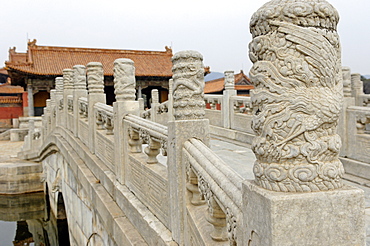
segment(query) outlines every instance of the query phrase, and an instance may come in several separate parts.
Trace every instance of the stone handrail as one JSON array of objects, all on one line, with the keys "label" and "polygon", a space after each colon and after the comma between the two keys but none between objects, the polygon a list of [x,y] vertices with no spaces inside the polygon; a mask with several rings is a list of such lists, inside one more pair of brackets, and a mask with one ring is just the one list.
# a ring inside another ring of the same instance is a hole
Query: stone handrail
[{"label": "stone handrail", "polygon": [[78,99],[79,111],[80,117],[83,118],[87,118],[88,116],[88,99],[86,97],[82,97]]},{"label": "stone handrail", "polygon": [[216,95],[210,94],[206,94],[205,93],[204,98],[206,104],[210,104],[210,108],[212,109],[216,109],[216,104],[222,104],[222,101],[223,95]]},{"label": "stone handrail", "polygon": [[163,153],[163,157],[167,155],[168,130],[166,126],[153,122],[131,114],[124,116],[124,121],[128,128],[130,140],[130,144],[131,148],[141,149],[140,145],[144,143],[149,145],[145,148],[145,152],[148,156],[147,163],[152,164],[158,163],[157,156],[162,148]]},{"label": "stone handrail", "polygon": [[99,130],[104,129],[102,128],[106,129],[106,134],[109,135],[113,135],[114,126],[113,115],[113,107],[102,103],[96,103],[94,107],[95,109],[96,123]]},{"label": "stone handrail", "polygon": [[168,115],[169,107],[169,103],[170,102],[166,101],[161,103],[153,102],[151,106],[151,108],[142,112],[141,115],[144,119],[146,119],[159,123],[163,125],[166,125],[169,120],[169,113]]},{"label": "stone handrail", "polygon": [[69,112],[72,112],[73,110],[73,95],[68,95],[67,98],[67,107]]},{"label": "stone handrail", "polygon": [[207,202],[210,219],[206,219],[215,227],[210,236],[217,241],[224,241],[229,240],[230,245],[235,245],[237,238],[236,228],[241,228],[242,214],[242,185],[243,179],[234,171],[229,168],[218,156],[199,140],[195,139],[191,139],[184,143],[184,152],[187,159],[187,189],[192,193],[191,202],[193,205],[198,206]]},{"label": "stone handrail", "polygon": [[[116,59],[114,71],[114,84],[116,100],[111,107],[104,102],[102,66],[96,63],[88,65],[87,73],[88,89],[77,81],[84,81],[84,69],[79,65],[80,73],[71,74],[70,68],[64,75],[64,89],[58,89],[47,102],[44,119],[44,131],[46,136],[35,136],[34,129],[30,130],[29,145],[30,149],[40,155],[38,147],[42,145],[41,140],[48,144],[58,138],[71,141],[83,165],[76,165],[90,170],[95,178],[97,173],[103,173],[115,182],[108,182],[105,178],[94,181],[93,188],[101,183],[116,209],[125,209],[125,215],[134,225],[139,219],[142,225],[135,225],[150,246],[156,244],[147,230],[158,232],[158,242],[162,245],[172,245],[160,242],[170,241],[180,245],[222,245],[225,240],[231,245],[269,245],[275,240],[280,240],[277,245],[287,241],[292,245],[296,245],[306,227],[296,218],[319,217],[336,240],[337,234],[348,233],[348,227],[339,232],[330,220],[331,213],[343,214],[352,209],[348,214],[359,211],[360,201],[352,206],[340,207],[348,201],[338,203],[340,194],[348,191],[340,189],[342,172],[330,163],[322,168],[313,168],[316,163],[295,167],[291,163],[300,163],[298,157],[292,155],[291,162],[277,159],[276,164],[270,160],[275,154],[279,159],[278,152],[262,149],[268,147],[281,148],[276,139],[260,136],[260,141],[255,143],[253,147],[258,156],[254,170],[256,182],[244,180],[214,153],[209,148],[211,119],[205,119],[210,111],[220,119],[220,127],[230,132],[240,131],[251,137],[250,121],[257,122],[256,117],[262,118],[259,113],[251,114],[251,99],[237,96],[229,82],[223,95],[203,95],[204,83],[204,68],[202,55],[193,51],[183,51],[173,56],[173,101],[162,105],[158,101],[158,91],[154,90],[150,120],[140,117],[140,102],[135,100],[135,69],[131,59]],[[360,130],[369,123],[370,108],[358,107],[349,107],[348,125],[362,124],[350,132],[360,144],[369,143],[369,135]],[[295,211],[288,222],[277,217],[282,215],[277,213],[283,206]],[[205,110],[205,101],[221,103],[221,110]],[[336,137],[327,147],[328,151],[338,151],[340,144]],[[370,158],[369,154],[354,152],[354,159],[362,161]],[[263,102],[270,98],[260,100],[253,98],[253,106],[264,110]],[[167,106],[167,117],[168,127],[159,123],[158,114],[165,115]],[[128,190],[124,199],[117,199],[118,187]],[[340,216],[344,218],[340,223],[345,224],[356,216]],[[327,184],[332,178],[337,186],[323,187],[322,183]],[[103,232],[115,240],[109,226]],[[358,238],[358,226],[351,229],[354,238]],[[307,143],[302,156],[313,150]],[[62,96],[64,107],[58,107],[58,96]],[[294,132],[277,129],[276,134]],[[305,236],[305,242],[313,244],[310,236]],[[58,163],[60,169],[72,167]],[[271,145],[262,145],[266,139],[271,141]],[[296,206],[312,202],[312,206]],[[292,233],[285,233],[285,228],[291,229]],[[92,214],[100,208],[91,208]],[[315,158],[315,152],[310,153],[310,157]],[[309,135],[299,141],[307,141]],[[48,183],[53,183],[51,174]],[[284,236],[275,236],[276,231]],[[171,234],[162,235],[163,230]],[[333,211],[333,205],[340,208]],[[69,171],[61,170],[61,175]],[[63,181],[70,182],[66,176]],[[282,95],[283,100],[290,99]],[[270,110],[275,113],[273,105]],[[271,129],[277,125],[273,122]],[[159,155],[162,148],[163,157]],[[333,241],[336,246],[339,241]],[[243,143],[250,143],[249,139]]]},{"label": "stone handrail", "polygon": [[230,101],[231,99],[231,103],[229,104],[233,105],[234,111],[236,113],[238,113],[251,114],[252,112],[251,98],[250,97],[242,96],[231,96]]},{"label": "stone handrail", "polygon": [[363,94],[358,96],[359,98],[360,105],[358,106],[370,107],[370,95],[368,94]]}]

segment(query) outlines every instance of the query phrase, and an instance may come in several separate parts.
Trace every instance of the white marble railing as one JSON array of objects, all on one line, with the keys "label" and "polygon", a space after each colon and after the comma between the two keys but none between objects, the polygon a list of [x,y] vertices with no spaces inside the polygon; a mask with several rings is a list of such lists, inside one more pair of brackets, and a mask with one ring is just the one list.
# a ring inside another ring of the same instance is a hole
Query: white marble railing
[{"label": "white marble railing", "polygon": [[114,124],[113,117],[113,107],[102,103],[97,103],[94,105],[97,128],[99,130],[105,129],[106,131],[106,135],[113,135]]},{"label": "white marble railing", "polygon": [[[169,113],[168,115],[169,107],[169,102],[167,101],[160,103],[158,101],[154,101],[151,105],[151,108],[142,112],[141,115],[144,119],[146,119],[159,123],[166,126],[169,120]],[[153,91],[152,92],[152,94],[155,94]]]},{"label": "white marble railing", "polygon": [[241,96],[232,96],[231,98],[230,96],[231,105],[233,105],[234,111],[234,113],[240,113],[247,114],[251,115],[252,113],[251,97]]},{"label": "white marble railing", "polygon": [[204,97],[205,103],[210,105],[210,109],[216,109],[217,104],[221,104],[222,102],[223,95],[219,95],[205,94]]},{"label": "white marble railing", "polygon": [[83,97],[82,97],[78,99],[79,116],[78,125],[77,135],[85,145],[88,145],[89,138],[88,135],[89,135],[88,128],[88,102],[87,98]]},{"label": "white marble railing", "polygon": [[358,106],[369,107],[370,107],[370,95],[368,94],[363,94],[358,96],[359,98],[360,105]]},{"label": "white marble railing", "polygon": [[[192,139],[184,143],[184,153],[187,159],[186,163],[187,183],[187,190],[192,194],[190,201],[193,206],[207,206],[208,215],[202,218],[213,225],[213,229],[209,236],[216,241],[229,241],[229,245],[237,245],[237,238],[241,239],[242,217],[242,186],[243,179],[234,171],[229,168],[216,154],[200,141],[196,139]],[[192,209],[190,206],[189,212],[190,214]]]},{"label": "white marble railing", "polygon": [[164,225],[170,227],[169,209],[170,205],[168,189],[167,150],[168,134],[167,127],[131,114],[124,116],[124,130],[127,137],[126,145],[127,153],[125,160],[125,183],[136,195],[140,200],[144,204],[155,214]]},{"label": "white marble railing", "polygon": [[145,152],[148,156],[147,161],[148,164],[154,164],[158,163],[157,156],[160,152],[161,148],[163,156],[167,156],[167,146],[168,136],[167,127],[163,125],[144,119],[134,115],[126,115],[123,121],[127,124],[130,140],[129,144],[131,149],[140,149],[140,144],[147,144],[149,145],[145,148]]},{"label": "white marble railing", "polygon": [[[156,91],[153,95],[152,109],[144,111],[135,99],[135,77],[127,77],[129,73],[115,73],[116,102],[112,106],[106,105],[103,90],[103,80],[97,81],[99,76],[88,76],[89,90],[80,88],[81,96],[76,96],[76,88],[60,89],[53,93],[47,105],[43,119],[43,138],[36,134],[34,129],[30,130],[29,148],[37,153],[36,147],[42,146],[41,140],[47,142],[47,138],[62,128],[64,136],[75,141],[74,147],[79,148],[81,160],[88,155],[91,162],[96,161],[99,165],[92,166],[92,172],[101,165],[104,172],[109,174],[115,182],[131,192],[140,206],[144,207],[154,222],[171,232],[171,239],[181,245],[228,245],[247,245],[249,236],[253,239],[253,233],[247,232],[246,224],[249,219],[246,213],[247,208],[253,212],[245,192],[254,184],[250,184],[227,166],[208,146],[210,129],[216,127],[221,135],[235,132],[250,136],[255,135],[251,129],[252,113],[251,98],[236,96],[236,91],[229,88],[223,95],[205,95],[204,101],[212,106],[205,110],[205,115],[209,120],[203,118],[203,108],[198,110],[196,117],[185,118],[192,113],[193,102],[186,100],[175,104],[170,101],[160,104]],[[348,145],[353,154],[350,158],[364,162],[370,159],[370,136],[366,130],[366,125],[370,123],[370,107],[351,107],[343,111],[347,114],[346,125],[349,126],[345,141],[352,138]],[[119,59],[115,71],[134,69],[128,59]],[[176,67],[177,78],[184,76],[181,67],[186,66],[186,62],[179,62]],[[200,92],[196,98],[198,106],[204,104]],[[103,186],[108,192],[115,191],[115,187]],[[202,75],[203,69],[200,65],[198,69]],[[181,90],[177,93],[192,94]],[[200,59],[197,53],[192,59]],[[111,196],[114,200],[116,195],[112,192]],[[188,55],[178,59],[188,59]],[[133,216],[126,214],[128,218],[136,218]],[[244,143],[251,143],[249,138]],[[184,99],[186,95],[178,98]]]}]

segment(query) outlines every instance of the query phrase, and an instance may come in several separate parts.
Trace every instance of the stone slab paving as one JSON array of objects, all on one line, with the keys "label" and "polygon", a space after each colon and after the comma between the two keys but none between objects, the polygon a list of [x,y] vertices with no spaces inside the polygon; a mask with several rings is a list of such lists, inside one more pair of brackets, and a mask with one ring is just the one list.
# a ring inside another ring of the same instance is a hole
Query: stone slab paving
[{"label": "stone slab paving", "polygon": [[13,142],[7,141],[0,141],[0,163],[3,162],[7,162],[15,160],[17,157],[17,153],[21,150],[21,146],[22,148],[24,142],[22,141]]},{"label": "stone slab paving", "polygon": [[[248,146],[234,142],[232,143],[223,141],[219,139],[213,138],[211,140],[211,149],[228,165],[239,174],[242,178],[247,179],[254,179],[253,170],[253,164],[256,159],[254,154]],[[365,193],[366,232],[367,238],[366,245],[370,246],[370,187],[365,185],[360,185],[365,182],[355,179],[357,178],[350,176],[346,176],[346,179],[350,179],[343,181],[347,184],[363,189]]]}]

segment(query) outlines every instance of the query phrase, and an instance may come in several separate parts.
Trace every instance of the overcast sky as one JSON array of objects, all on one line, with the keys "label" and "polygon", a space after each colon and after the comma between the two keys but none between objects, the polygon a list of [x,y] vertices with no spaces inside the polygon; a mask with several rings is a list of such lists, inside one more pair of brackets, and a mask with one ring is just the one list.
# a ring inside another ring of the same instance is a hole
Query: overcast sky
[{"label": "overcast sky", "polygon": [[[6,0],[1,3],[0,68],[8,56],[8,49],[15,46],[18,52],[25,52],[27,48],[27,39],[37,39],[37,45],[77,47],[106,48],[145,50],[165,50],[164,46],[172,46],[174,52],[191,49],[196,50],[203,54],[205,66],[211,66],[211,71],[221,72],[229,70],[249,72],[251,65],[248,56],[248,45],[251,40],[251,36],[249,32],[249,22],[253,13],[268,0],[230,0],[224,1],[196,0],[78,0]],[[351,67],[352,73],[370,74],[370,0],[330,0],[340,13],[339,33],[341,38],[342,48],[343,65]]]}]

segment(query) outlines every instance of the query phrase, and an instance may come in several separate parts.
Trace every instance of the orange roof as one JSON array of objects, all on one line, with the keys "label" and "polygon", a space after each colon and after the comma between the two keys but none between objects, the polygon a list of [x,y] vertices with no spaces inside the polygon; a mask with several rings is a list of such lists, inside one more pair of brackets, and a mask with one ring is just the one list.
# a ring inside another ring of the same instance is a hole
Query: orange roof
[{"label": "orange roof", "polygon": [[122,58],[128,58],[133,60],[136,68],[136,76],[148,76],[171,77],[172,73],[171,69],[172,65],[171,59],[172,55],[172,49],[166,47],[166,51],[148,51],[130,50],[108,49],[77,48],[67,47],[40,46],[36,45],[36,40],[28,43],[28,49],[27,53],[16,53],[14,48],[9,50],[9,61],[5,62],[7,70],[17,70],[25,73],[39,75],[61,75],[64,68],[71,68],[75,65],[86,65],[90,62],[102,62],[104,70],[104,75],[113,76],[113,65],[115,59]]},{"label": "orange roof", "polygon": [[19,86],[13,86],[9,84],[0,84],[0,93],[10,94],[17,93],[23,93],[24,91],[23,87]]},{"label": "orange roof", "polygon": [[[234,74],[235,82],[235,89],[238,90],[247,90],[254,89],[254,87],[251,83],[249,78],[241,71],[241,72],[235,75]],[[223,90],[224,90],[224,78],[220,78],[218,79],[212,80],[205,83],[204,93],[212,93],[219,92]]]},{"label": "orange roof", "polygon": [[22,103],[22,98],[15,96],[0,96],[0,104],[7,104]]}]

